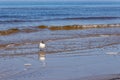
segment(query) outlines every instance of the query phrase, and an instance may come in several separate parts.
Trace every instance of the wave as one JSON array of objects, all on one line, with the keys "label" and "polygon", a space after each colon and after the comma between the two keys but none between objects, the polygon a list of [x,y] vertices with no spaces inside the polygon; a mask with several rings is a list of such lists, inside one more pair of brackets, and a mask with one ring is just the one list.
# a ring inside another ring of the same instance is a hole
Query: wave
[{"label": "wave", "polygon": [[[56,20],[54,21],[59,20],[89,20],[98,19],[99,20],[110,19],[108,20],[113,19],[120,19],[120,17],[80,17],[76,18],[72,17],[74,18],[61,18],[47,19],[25,19],[27,20],[23,19],[19,19],[9,20],[0,20],[0,24],[9,23],[23,22],[34,22],[47,21],[52,21]],[[23,16],[0,16],[0,18],[3,17],[16,18],[14,17],[18,18],[21,17],[25,17]]]},{"label": "wave", "polygon": [[56,20],[54,21],[59,20],[94,20],[99,19],[97,20],[102,20],[109,19],[107,20],[114,19],[120,19],[120,17],[76,17],[78,18],[72,17],[74,18],[56,18],[52,19],[40,20],[41,21],[52,21]]},{"label": "wave", "polygon": [[52,31],[59,30],[80,30],[94,28],[108,28],[115,27],[113,28],[118,27],[120,27],[120,24],[93,24],[89,25],[72,25],[58,26],[49,26],[41,25],[36,27],[30,28],[21,29],[17,28],[13,28],[6,30],[1,30],[0,32],[0,36],[8,35],[13,34],[20,32],[30,33],[31,32],[35,32],[43,29],[47,29]]},{"label": "wave", "polygon": [[95,19],[120,19],[120,17],[81,17],[79,18],[65,18],[62,20],[82,20]]},{"label": "wave", "polygon": [[0,15],[0,18],[25,18],[26,16],[14,15]]},{"label": "wave", "polygon": [[15,19],[17,20],[0,20],[0,24],[4,24],[11,23],[16,23],[29,22],[39,22],[43,20],[21,20]]},{"label": "wave", "polygon": [[48,29],[53,31],[56,30],[79,30],[84,29],[97,28],[107,28],[116,27],[120,27],[120,24],[91,24],[89,25],[72,25],[58,26],[49,26],[49,27],[44,25],[38,26],[38,28],[43,29]]},{"label": "wave", "polygon": [[2,24],[7,23],[19,22],[27,22],[24,20],[0,20],[1,25]]},{"label": "wave", "polygon": [[1,30],[0,32],[0,36],[8,35],[13,34],[20,32],[23,32],[28,33],[37,31],[37,29],[29,29],[31,28],[25,29],[13,28],[6,30]]}]

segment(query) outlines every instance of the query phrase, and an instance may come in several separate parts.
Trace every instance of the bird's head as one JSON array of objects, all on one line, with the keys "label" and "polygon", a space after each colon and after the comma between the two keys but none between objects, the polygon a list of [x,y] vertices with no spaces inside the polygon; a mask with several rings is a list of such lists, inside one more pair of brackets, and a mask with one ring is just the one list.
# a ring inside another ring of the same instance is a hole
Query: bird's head
[{"label": "bird's head", "polygon": [[41,43],[44,43],[44,41],[41,41]]}]

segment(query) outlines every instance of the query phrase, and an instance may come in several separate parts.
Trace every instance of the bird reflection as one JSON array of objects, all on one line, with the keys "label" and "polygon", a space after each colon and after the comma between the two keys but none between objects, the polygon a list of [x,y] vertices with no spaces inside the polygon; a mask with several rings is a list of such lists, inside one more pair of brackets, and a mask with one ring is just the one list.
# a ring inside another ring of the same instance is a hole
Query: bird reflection
[{"label": "bird reflection", "polygon": [[46,60],[46,55],[45,51],[40,51],[38,55],[38,59],[42,62],[44,68],[46,65],[45,58]]}]

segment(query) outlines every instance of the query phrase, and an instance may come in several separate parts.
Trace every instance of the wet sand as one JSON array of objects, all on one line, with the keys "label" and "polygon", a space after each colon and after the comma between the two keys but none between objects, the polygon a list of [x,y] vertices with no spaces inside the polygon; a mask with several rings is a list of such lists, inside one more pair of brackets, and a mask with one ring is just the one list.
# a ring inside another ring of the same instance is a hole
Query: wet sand
[{"label": "wet sand", "polygon": [[[54,31],[47,29],[43,29],[36,31],[35,31],[28,33],[23,33],[17,32],[19,33],[15,34],[0,36],[0,80],[119,80],[120,75],[119,67],[120,69],[120,63],[119,65],[120,59],[120,27],[104,27],[100,28],[79,29],[69,30],[64,29],[58,30],[54,30]],[[38,47],[40,40],[44,40],[47,46],[42,52]]]}]

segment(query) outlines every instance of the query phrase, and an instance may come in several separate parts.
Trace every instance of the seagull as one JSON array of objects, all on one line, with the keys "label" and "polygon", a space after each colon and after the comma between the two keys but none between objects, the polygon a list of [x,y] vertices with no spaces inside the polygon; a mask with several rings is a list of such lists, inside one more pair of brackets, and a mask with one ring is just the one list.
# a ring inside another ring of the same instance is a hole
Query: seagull
[{"label": "seagull", "polygon": [[39,48],[42,49],[44,49],[46,46],[44,42],[45,41],[41,41],[39,44]]}]

